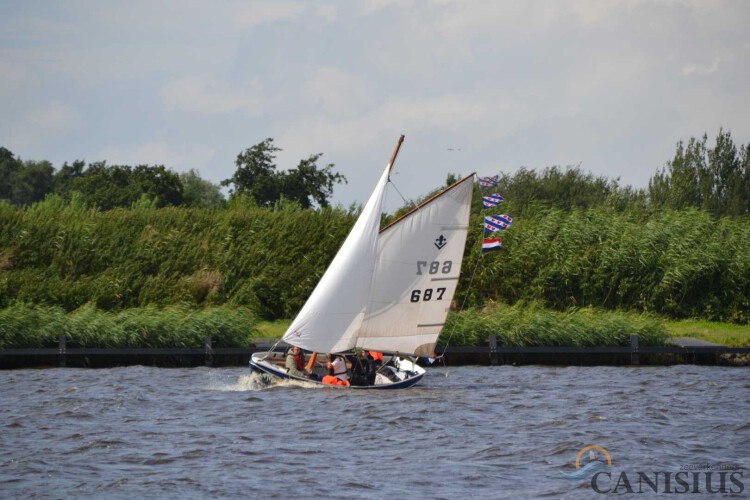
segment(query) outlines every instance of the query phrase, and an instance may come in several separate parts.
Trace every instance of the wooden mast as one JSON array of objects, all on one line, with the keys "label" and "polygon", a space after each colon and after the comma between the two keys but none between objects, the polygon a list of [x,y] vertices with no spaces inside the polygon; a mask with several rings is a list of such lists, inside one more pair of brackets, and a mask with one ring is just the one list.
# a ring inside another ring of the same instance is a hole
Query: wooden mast
[{"label": "wooden mast", "polygon": [[395,149],[389,163],[389,175],[393,168],[393,167],[401,146],[404,140],[405,136],[402,134],[399,139]]}]

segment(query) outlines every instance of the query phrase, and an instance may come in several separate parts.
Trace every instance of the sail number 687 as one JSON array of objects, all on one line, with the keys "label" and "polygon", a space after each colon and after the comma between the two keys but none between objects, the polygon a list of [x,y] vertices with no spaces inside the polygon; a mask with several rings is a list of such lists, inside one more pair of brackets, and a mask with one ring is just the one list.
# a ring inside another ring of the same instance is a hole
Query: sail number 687
[{"label": "sail number 687", "polygon": [[442,287],[435,290],[428,288],[424,290],[417,289],[413,290],[410,298],[411,302],[428,301],[432,300],[433,298],[436,300],[442,300],[444,294],[447,289]]},{"label": "sail number 687", "polygon": [[429,261],[417,261],[417,275],[424,275],[423,270],[431,274],[437,274],[439,273],[446,274],[450,273],[452,266],[452,261],[448,260],[443,262],[437,261],[427,262]]}]

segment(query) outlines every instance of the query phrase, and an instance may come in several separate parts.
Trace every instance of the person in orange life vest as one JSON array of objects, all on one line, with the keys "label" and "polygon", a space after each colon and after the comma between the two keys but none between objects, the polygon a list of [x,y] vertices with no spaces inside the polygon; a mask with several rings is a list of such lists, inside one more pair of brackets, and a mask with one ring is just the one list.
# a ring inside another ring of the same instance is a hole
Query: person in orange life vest
[{"label": "person in orange life vest", "polygon": [[345,359],[341,356],[333,354],[328,355],[329,359],[327,365],[329,371],[329,375],[335,376],[341,380],[345,381],[349,381],[349,376],[347,370]]},{"label": "person in orange life vest", "polygon": [[321,381],[325,384],[344,386],[349,386],[348,375],[344,358],[336,355],[328,354],[328,360],[327,365],[329,372],[329,374],[323,377]]},{"label": "person in orange life vest", "polygon": [[321,382],[325,384],[331,385],[346,386],[350,386],[350,385],[349,381],[342,380],[335,376],[331,375],[327,375],[322,378]]},{"label": "person in orange life vest", "polygon": [[372,351],[368,351],[368,355],[373,359],[373,364],[374,364],[376,368],[381,367],[384,361],[384,357],[382,352]]}]

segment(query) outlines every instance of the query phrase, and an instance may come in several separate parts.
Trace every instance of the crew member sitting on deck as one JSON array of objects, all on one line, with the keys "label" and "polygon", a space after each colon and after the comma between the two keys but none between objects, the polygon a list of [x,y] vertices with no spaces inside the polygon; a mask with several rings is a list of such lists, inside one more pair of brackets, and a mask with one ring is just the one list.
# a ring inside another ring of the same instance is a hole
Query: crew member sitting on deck
[{"label": "crew member sitting on deck", "polygon": [[349,377],[345,360],[342,356],[337,355],[333,354],[329,354],[329,360],[327,366],[329,370],[329,374],[334,376],[344,381],[348,381]]},{"label": "crew member sitting on deck", "polygon": [[293,346],[287,355],[285,363],[285,367],[288,374],[298,377],[308,377],[304,370],[305,370],[305,356],[301,349],[297,346]]},{"label": "crew member sitting on deck", "polygon": [[338,385],[349,385],[349,378],[345,361],[343,357],[332,354],[328,354],[329,359],[327,363],[327,367],[329,371],[329,375],[323,377],[322,382],[327,384]]},{"label": "crew member sitting on deck", "polygon": [[352,370],[351,384],[358,386],[374,385],[376,370],[373,364],[373,360],[366,351],[359,349],[358,348],[357,353],[352,361]]},{"label": "crew member sitting on deck", "polygon": [[368,350],[368,355],[373,359],[373,363],[376,369],[383,365],[384,360],[384,356],[382,352],[374,351],[370,350],[369,352]]}]

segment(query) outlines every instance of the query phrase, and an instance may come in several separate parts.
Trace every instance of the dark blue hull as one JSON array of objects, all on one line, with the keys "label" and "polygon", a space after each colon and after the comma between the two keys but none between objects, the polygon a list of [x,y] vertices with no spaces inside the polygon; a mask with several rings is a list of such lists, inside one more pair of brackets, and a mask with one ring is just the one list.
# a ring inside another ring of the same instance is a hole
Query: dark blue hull
[{"label": "dark blue hull", "polygon": [[282,380],[286,379],[338,389],[371,390],[381,390],[402,389],[410,387],[420,382],[424,376],[425,372],[424,369],[409,362],[414,371],[404,372],[410,374],[402,380],[385,384],[365,386],[342,386],[332,385],[309,379],[288,374],[285,369],[275,365],[262,359],[256,359],[257,353],[250,358],[250,370],[269,375]]}]

